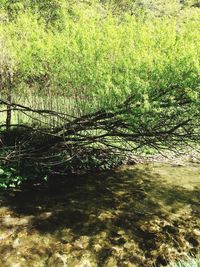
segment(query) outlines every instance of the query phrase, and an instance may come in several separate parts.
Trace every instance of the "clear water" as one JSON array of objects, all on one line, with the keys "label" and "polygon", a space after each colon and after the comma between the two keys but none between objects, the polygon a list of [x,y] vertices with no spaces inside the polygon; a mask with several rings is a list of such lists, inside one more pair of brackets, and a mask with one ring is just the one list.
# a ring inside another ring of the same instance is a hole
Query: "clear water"
[{"label": "clear water", "polygon": [[155,266],[166,265],[168,261],[178,258],[182,258],[189,253],[194,255],[200,253],[200,165],[194,164],[188,164],[184,166],[177,166],[151,163],[153,164],[140,164],[128,167],[123,167],[118,170],[99,174],[65,177],[54,177],[48,185],[43,186],[37,185],[33,188],[28,188],[2,191],[0,198],[0,266],[4,267],[11,266],[19,267],[52,266],[82,267],[149,266]]}]

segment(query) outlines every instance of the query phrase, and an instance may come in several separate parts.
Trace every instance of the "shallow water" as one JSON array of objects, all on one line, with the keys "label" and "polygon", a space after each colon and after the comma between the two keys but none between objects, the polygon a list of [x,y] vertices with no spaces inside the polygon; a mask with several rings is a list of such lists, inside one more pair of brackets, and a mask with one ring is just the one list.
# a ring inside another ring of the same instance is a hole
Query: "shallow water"
[{"label": "shallow water", "polygon": [[166,265],[168,261],[181,257],[189,253],[197,255],[200,251],[200,165],[190,163],[185,166],[175,166],[164,164],[139,164],[128,167],[123,167],[118,170],[99,174],[65,177],[53,177],[48,185],[37,185],[33,188],[28,188],[2,191],[0,198],[0,266],[5,267],[15,266],[20,267],[41,267],[45,266],[90,267],[141,266]]}]

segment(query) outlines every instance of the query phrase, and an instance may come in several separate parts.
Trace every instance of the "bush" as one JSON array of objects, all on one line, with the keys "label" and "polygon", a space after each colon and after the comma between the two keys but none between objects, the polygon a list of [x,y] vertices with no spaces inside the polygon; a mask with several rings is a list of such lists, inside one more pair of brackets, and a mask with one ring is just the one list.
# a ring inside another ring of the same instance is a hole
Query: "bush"
[{"label": "bush", "polygon": [[[20,11],[15,21],[11,21],[0,25],[0,38],[4,40],[16,63],[15,76],[15,86],[20,88],[25,86],[31,90],[39,89],[45,91],[62,92],[70,98],[78,101],[79,108],[86,113],[103,108],[111,108],[120,103],[130,94],[135,93],[139,101],[143,100],[146,108],[149,108],[151,97],[155,90],[164,90],[175,84],[190,97],[197,98],[199,93],[199,63],[200,53],[199,16],[195,15],[184,20],[166,17],[159,18],[148,16],[139,18],[126,14],[122,17],[113,15],[111,11],[100,5],[93,5],[77,4],[68,12],[62,14],[62,28],[52,27],[47,28],[45,22],[38,13],[33,13],[29,8],[26,12]],[[173,89],[170,96],[174,97],[177,92]],[[1,57],[5,50],[1,50]],[[92,100],[94,105],[89,105]]]}]

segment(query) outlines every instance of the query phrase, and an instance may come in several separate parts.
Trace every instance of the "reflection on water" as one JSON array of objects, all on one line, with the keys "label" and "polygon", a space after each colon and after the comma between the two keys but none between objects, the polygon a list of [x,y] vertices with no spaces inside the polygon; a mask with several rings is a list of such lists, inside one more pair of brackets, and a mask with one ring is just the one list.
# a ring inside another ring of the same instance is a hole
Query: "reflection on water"
[{"label": "reflection on water", "polygon": [[92,267],[139,266],[166,265],[167,261],[190,253],[195,254],[200,252],[200,165],[193,164],[181,167],[157,164],[143,164],[122,168],[116,171],[100,174],[86,175],[79,177],[52,178],[48,186],[37,186],[33,189],[13,190],[2,192],[0,199],[1,204],[0,213],[0,266],[6,267],[16,266],[23,267],[64,266],[73,267],[77,266]]}]

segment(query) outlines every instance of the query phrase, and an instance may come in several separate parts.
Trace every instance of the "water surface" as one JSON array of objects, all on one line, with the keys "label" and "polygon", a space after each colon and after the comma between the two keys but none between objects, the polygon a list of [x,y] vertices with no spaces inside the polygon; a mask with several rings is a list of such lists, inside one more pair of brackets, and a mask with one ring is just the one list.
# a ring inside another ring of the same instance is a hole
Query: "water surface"
[{"label": "water surface", "polygon": [[0,266],[39,267],[47,266],[90,267],[141,266],[166,265],[168,261],[178,257],[184,257],[187,253],[196,254],[200,252],[200,165],[192,163],[185,166],[176,166],[152,163],[150,164],[139,164],[128,167],[123,167],[117,170],[98,174],[64,177],[53,177],[48,185],[37,185],[33,188],[27,188],[2,191],[0,198]]}]

